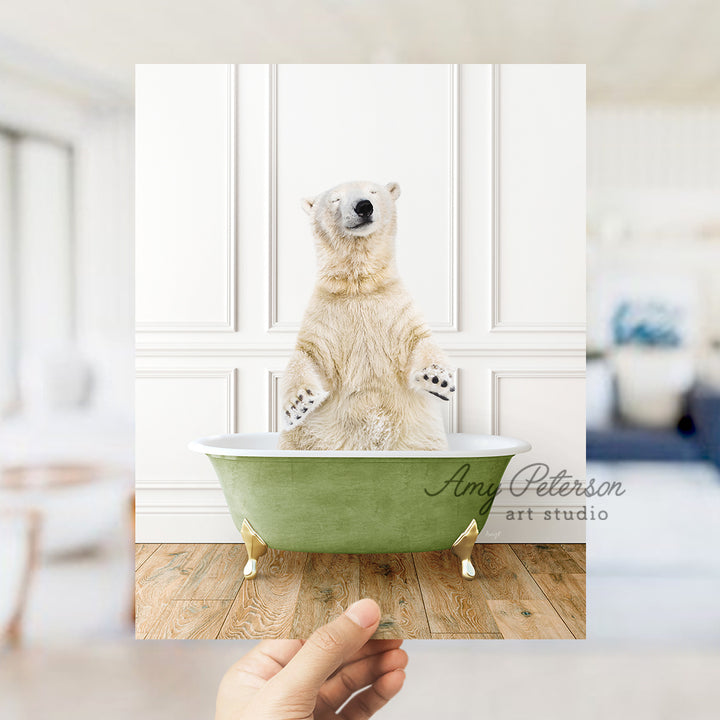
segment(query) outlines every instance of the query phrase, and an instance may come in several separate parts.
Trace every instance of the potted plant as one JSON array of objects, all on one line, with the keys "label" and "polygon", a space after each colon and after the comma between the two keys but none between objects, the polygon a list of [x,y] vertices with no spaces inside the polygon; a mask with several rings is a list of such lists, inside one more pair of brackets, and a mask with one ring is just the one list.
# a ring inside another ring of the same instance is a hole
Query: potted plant
[{"label": "potted plant", "polygon": [[684,397],[692,384],[695,376],[693,356],[683,332],[683,310],[659,301],[623,301],[618,306],[612,319],[614,345],[613,360],[617,385],[619,413],[622,419],[630,423],[650,427],[667,427],[676,424],[682,413]]}]

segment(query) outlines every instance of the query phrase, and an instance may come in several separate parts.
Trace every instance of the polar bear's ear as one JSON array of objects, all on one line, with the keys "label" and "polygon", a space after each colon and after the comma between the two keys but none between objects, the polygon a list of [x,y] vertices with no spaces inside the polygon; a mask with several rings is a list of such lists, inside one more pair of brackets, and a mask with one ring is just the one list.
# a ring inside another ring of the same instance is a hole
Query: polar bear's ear
[{"label": "polar bear's ear", "polygon": [[400,187],[397,182],[391,182],[386,185],[386,188],[389,192],[391,196],[394,200],[398,199],[401,193]]},{"label": "polar bear's ear", "polygon": [[308,215],[312,215],[314,206],[317,198],[303,198],[301,201],[302,208]]}]

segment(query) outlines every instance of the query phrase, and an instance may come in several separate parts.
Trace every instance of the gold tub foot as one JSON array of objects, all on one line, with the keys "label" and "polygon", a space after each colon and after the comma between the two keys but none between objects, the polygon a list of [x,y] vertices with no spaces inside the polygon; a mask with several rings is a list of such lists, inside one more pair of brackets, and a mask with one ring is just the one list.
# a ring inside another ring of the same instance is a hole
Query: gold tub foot
[{"label": "gold tub foot", "polygon": [[257,574],[257,560],[267,552],[267,545],[252,527],[246,518],[244,519],[241,528],[241,535],[245,543],[248,559],[243,571],[245,579],[253,579]]},{"label": "gold tub foot", "polygon": [[461,571],[463,578],[468,579],[474,578],[476,573],[471,561],[471,554],[477,537],[479,533],[478,526],[474,518],[463,533],[457,538],[452,547],[452,551],[461,560]]}]

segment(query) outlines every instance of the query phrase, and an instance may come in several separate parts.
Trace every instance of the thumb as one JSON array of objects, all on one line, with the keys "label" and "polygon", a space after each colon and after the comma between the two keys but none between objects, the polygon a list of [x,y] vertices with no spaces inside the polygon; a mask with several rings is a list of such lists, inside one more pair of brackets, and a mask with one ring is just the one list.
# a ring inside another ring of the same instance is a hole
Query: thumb
[{"label": "thumb", "polygon": [[368,641],[377,628],[380,618],[380,608],[374,600],[365,598],[354,603],[342,615],[314,632],[300,650],[276,677],[275,688],[280,694],[294,696],[303,692],[311,692],[314,697],[328,677],[333,673]]}]

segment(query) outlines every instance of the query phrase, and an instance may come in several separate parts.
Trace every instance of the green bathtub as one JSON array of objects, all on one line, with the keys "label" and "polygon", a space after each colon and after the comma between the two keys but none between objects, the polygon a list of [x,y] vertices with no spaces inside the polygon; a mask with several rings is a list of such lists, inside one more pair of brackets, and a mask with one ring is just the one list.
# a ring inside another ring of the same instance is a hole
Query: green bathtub
[{"label": "green bathtub", "polygon": [[472,545],[487,520],[494,497],[508,463],[514,455],[531,449],[529,443],[508,437],[461,434],[448,434],[448,451],[293,451],[277,449],[278,433],[225,435],[203,438],[189,444],[190,449],[208,455],[215,469],[234,521],[246,543],[249,559],[244,571],[247,578],[255,577],[258,559],[268,547],[290,551],[333,553],[374,553],[430,551],[452,548],[460,559],[462,575],[470,579],[475,573],[470,560]]}]

